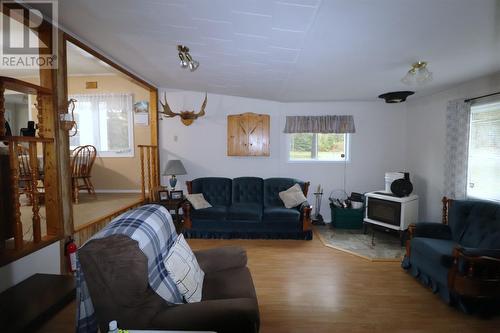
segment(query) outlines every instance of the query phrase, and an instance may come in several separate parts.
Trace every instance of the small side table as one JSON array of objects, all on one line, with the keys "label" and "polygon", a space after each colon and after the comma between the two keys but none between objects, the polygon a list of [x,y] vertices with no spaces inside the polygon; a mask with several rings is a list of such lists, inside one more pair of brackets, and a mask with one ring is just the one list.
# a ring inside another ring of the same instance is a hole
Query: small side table
[{"label": "small side table", "polygon": [[182,205],[186,200],[184,196],[183,198],[177,199],[173,199],[161,200],[155,203],[164,206],[169,212],[174,209],[175,213],[173,214],[174,222],[174,223],[178,232],[182,229],[182,216],[183,215],[179,214],[179,210],[182,206]]}]

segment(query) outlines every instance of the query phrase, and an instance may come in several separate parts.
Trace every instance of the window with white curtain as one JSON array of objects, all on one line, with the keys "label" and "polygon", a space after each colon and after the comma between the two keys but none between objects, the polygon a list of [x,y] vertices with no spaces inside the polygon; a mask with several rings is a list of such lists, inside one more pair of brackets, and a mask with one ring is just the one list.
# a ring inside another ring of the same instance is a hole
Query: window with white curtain
[{"label": "window with white curtain", "polygon": [[132,106],[133,102],[131,94],[84,94],[80,95],[73,95],[68,97],[76,99],[74,114],[78,127],[78,132],[76,136],[70,138],[70,148],[73,149],[78,146],[85,145],[92,145],[96,147],[99,156],[104,157],[130,157],[134,156],[133,134],[133,121]]},{"label": "window with white curtain", "polygon": [[470,125],[467,179],[467,195],[468,197],[500,201],[500,102],[477,104],[471,106]]}]

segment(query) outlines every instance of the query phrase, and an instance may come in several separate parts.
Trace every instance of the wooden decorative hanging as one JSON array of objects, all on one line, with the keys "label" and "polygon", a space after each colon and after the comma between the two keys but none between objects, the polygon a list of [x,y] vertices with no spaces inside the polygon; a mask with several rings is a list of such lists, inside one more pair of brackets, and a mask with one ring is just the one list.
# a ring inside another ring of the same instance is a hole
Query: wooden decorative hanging
[{"label": "wooden decorative hanging", "polygon": [[235,115],[229,115],[227,118],[228,123],[227,132],[227,156],[269,156],[270,154],[269,148],[270,130],[270,116],[265,114],[247,113]]}]

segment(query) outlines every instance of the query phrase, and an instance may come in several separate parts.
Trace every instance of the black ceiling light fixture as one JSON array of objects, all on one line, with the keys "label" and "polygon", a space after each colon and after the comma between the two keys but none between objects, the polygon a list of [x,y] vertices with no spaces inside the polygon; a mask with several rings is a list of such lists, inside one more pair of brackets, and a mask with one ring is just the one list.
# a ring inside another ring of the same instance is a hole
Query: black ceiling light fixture
[{"label": "black ceiling light fixture", "polygon": [[386,103],[398,103],[405,102],[407,97],[414,94],[416,92],[410,91],[398,91],[394,92],[390,92],[379,95],[378,97],[384,99]]}]

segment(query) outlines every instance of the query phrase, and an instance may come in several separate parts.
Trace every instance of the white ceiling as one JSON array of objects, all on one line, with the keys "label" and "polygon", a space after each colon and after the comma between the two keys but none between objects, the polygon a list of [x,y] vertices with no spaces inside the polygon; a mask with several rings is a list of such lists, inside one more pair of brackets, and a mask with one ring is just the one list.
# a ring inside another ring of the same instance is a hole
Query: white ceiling
[{"label": "white ceiling", "polygon": [[78,76],[101,75],[117,75],[119,72],[107,64],[97,58],[91,54],[71,43],[67,43],[67,68],[68,76]]},{"label": "white ceiling", "polygon": [[[117,75],[119,72],[107,64],[101,61],[89,53],[70,43],[68,43],[67,50],[67,71],[69,76],[107,75]],[[39,76],[39,69],[4,69],[2,68],[0,72],[0,76],[5,76],[17,78],[31,78]],[[13,24],[11,27],[13,35],[21,38],[23,31],[23,26],[20,24]],[[37,36],[33,34],[30,38],[36,42],[38,42]],[[0,13],[0,24],[4,18],[4,14]],[[0,38],[0,49],[2,46],[2,38]]]},{"label": "white ceiling", "polygon": [[[90,76],[95,75],[99,76],[104,75],[121,75],[121,73],[92,55],[85,51],[70,43],[68,43],[67,56],[67,70],[68,76]],[[0,75],[17,78],[31,78],[39,76],[39,69],[1,69]]]},{"label": "white ceiling", "polygon": [[[285,0],[281,1],[253,0],[59,0],[59,15],[62,25],[145,78],[162,87],[185,89],[282,101],[373,100],[380,94],[389,91],[407,89],[400,81],[412,62],[419,60],[428,61],[435,80],[422,88],[417,88],[417,96],[441,90],[452,84],[495,72],[500,71],[500,0]],[[179,68],[176,44],[184,44],[190,47],[192,56],[202,64],[195,73]]]}]

